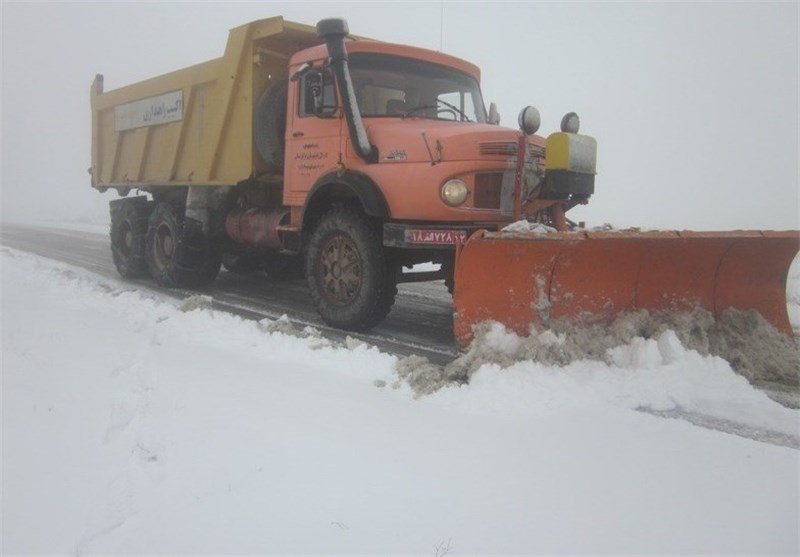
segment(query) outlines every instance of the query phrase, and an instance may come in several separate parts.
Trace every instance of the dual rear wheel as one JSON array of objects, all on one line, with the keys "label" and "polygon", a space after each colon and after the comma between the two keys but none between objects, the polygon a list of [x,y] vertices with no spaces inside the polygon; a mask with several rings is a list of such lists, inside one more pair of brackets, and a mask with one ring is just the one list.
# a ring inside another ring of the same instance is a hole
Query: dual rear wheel
[{"label": "dual rear wheel", "polygon": [[203,234],[201,230],[193,230],[187,226],[187,222],[183,215],[168,203],[159,203],[150,216],[145,248],[145,257],[150,275],[162,286],[192,288],[205,286],[213,282],[219,272],[221,263],[221,253],[217,246]]},{"label": "dual rear wheel", "polygon": [[[323,215],[308,238],[305,254],[305,273],[314,306],[326,324],[348,330],[365,331],[382,321],[390,311],[397,293],[395,269],[382,243],[379,226],[355,209],[347,206],[336,206]],[[223,258],[219,248],[203,234],[188,227],[184,215],[169,203],[155,203],[141,197],[112,201],[111,239],[114,262],[122,277],[135,278],[149,274],[160,284],[167,287],[194,288],[210,284],[217,277]],[[276,279],[297,277],[303,273],[302,260],[276,254],[262,263],[265,271]],[[256,264],[252,260],[228,258],[225,266],[235,272],[251,271]]]},{"label": "dual rear wheel", "polygon": [[111,219],[111,226],[110,235],[113,261],[120,275],[126,278],[138,278],[146,276],[148,272],[145,257],[145,246],[148,227],[148,216],[153,204],[143,197],[136,198],[115,200],[110,203]]},{"label": "dual rear wheel", "polygon": [[140,278],[149,274],[160,284],[167,287],[192,288],[208,285],[215,279],[220,269],[221,255],[216,246],[201,233],[186,228],[184,216],[170,204],[149,202],[143,197],[115,200],[111,205],[111,243],[113,260],[118,271],[124,278]]}]

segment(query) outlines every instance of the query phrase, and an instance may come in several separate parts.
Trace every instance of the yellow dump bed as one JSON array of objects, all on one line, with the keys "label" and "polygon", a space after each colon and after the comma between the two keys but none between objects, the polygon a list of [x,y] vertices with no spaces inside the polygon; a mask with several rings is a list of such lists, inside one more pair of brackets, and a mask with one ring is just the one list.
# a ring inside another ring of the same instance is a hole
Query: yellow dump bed
[{"label": "yellow dump bed", "polygon": [[271,83],[286,77],[289,58],[298,51],[321,43],[312,26],[285,21],[280,16],[252,22],[231,30],[223,57],[107,92],[103,92],[103,78],[98,74],[91,89],[92,129],[92,186],[99,189],[187,185],[233,185],[252,176],[263,164],[254,147],[252,126],[254,105]]}]

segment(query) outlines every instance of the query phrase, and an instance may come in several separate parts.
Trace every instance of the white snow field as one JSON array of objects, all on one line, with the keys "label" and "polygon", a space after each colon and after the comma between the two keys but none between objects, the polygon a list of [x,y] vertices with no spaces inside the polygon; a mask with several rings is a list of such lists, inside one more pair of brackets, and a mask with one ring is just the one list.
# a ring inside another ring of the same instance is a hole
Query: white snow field
[{"label": "white snow field", "polygon": [[[522,362],[505,369],[489,364],[474,372],[469,385],[446,387],[428,396],[415,397],[410,387],[398,378],[395,358],[355,341],[339,347],[313,333],[285,334],[288,323],[253,322],[202,307],[182,312],[179,302],[74,268],[2,247],[2,554],[349,553],[461,554],[556,553],[798,553],[799,510],[797,433],[799,412],[778,405],[733,372],[726,361],[686,350],[672,333],[616,348],[611,363],[580,361],[561,367]],[[789,443],[766,442],[698,426],[673,416],[685,411],[778,434]]]}]

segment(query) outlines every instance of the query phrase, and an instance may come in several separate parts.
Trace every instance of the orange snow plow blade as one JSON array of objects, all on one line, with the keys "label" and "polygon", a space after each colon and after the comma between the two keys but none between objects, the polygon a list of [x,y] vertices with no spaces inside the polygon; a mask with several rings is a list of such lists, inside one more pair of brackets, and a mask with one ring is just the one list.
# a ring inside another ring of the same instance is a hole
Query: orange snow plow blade
[{"label": "orange snow plow blade", "polygon": [[699,307],[718,317],[725,309],[756,310],[779,331],[791,338],[792,332],[787,313],[785,288],[789,268],[800,247],[800,232],[743,231],[715,232],[664,231],[650,232],[556,232],[537,234],[530,232],[496,232],[477,231],[459,250],[456,257],[454,302],[455,310],[454,332],[460,345],[467,345],[472,338],[474,325],[485,320],[498,321],[518,334],[527,336],[531,325],[546,326],[550,320],[562,318],[584,322],[610,321],[620,313],[643,309],[653,312],[670,310],[687,312]]}]

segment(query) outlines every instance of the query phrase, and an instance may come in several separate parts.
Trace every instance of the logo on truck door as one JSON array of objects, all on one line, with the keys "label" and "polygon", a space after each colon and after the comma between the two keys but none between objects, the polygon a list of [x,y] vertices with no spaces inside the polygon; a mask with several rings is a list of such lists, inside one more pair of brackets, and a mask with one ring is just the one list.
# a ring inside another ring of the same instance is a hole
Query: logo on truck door
[{"label": "logo on truck door", "polygon": [[405,150],[399,149],[394,149],[396,150],[391,150],[385,155],[384,160],[389,161],[406,161],[407,157]]},{"label": "logo on truck door", "polygon": [[302,175],[308,176],[313,172],[323,168],[323,162],[327,160],[329,155],[328,152],[322,150],[318,143],[304,143],[300,151],[295,154],[295,161],[297,161],[297,170]]},{"label": "logo on truck door", "polygon": [[115,127],[117,132],[138,128],[183,120],[183,91],[175,91],[169,93],[124,104],[115,107]]}]

